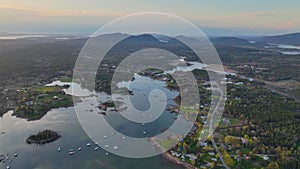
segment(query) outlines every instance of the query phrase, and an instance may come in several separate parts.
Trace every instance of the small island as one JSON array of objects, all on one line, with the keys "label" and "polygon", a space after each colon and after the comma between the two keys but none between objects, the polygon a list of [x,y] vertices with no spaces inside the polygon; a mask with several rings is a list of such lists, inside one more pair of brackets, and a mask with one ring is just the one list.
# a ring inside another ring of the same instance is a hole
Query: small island
[{"label": "small island", "polygon": [[55,141],[61,137],[57,132],[49,130],[45,130],[38,133],[39,134],[29,136],[26,140],[27,143],[30,144],[45,144],[50,143]]}]

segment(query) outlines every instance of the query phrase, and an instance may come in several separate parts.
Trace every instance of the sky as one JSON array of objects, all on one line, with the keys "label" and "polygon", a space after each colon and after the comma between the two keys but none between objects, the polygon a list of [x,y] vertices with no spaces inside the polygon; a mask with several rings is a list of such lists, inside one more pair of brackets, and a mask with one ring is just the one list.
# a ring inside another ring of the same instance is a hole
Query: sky
[{"label": "sky", "polygon": [[68,33],[91,34],[105,24],[117,18],[134,13],[141,12],[163,12],[172,14],[187,19],[207,34],[212,35],[263,35],[291,33],[300,31],[300,9],[300,0],[104,0],[9,0],[0,0],[0,32],[61,33]]}]

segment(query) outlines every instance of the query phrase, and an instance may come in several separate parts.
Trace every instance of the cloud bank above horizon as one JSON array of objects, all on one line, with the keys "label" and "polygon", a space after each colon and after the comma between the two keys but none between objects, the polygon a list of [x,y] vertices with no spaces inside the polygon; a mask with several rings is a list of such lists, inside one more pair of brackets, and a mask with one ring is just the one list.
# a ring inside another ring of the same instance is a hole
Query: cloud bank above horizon
[{"label": "cloud bank above horizon", "polygon": [[218,35],[235,34],[273,34],[293,32],[300,30],[300,21],[297,17],[300,13],[298,9],[300,2],[292,0],[284,1],[275,0],[269,1],[263,1],[255,0],[249,1],[233,0],[229,1],[223,0],[210,1],[200,0],[192,0],[186,1],[180,0],[164,1],[154,0],[150,1],[146,0],[127,0],[126,2],[119,0],[104,1],[100,0],[91,0],[87,1],[79,0],[43,0],[43,2],[34,0],[0,0],[0,24],[1,22],[0,32],[32,32],[55,33],[76,33],[91,34],[103,25],[110,21],[119,17],[133,13],[153,11],[170,13],[185,18],[202,29],[205,33]]}]

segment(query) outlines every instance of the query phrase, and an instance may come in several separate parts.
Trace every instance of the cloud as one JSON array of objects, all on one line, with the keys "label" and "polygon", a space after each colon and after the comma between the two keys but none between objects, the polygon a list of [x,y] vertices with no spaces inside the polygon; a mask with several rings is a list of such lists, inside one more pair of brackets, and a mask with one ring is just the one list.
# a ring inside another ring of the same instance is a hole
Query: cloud
[{"label": "cloud", "polygon": [[231,19],[244,18],[255,17],[268,16],[277,15],[283,12],[273,11],[258,11],[256,12],[240,13],[234,15],[230,15],[219,17],[212,20],[222,20]]},{"label": "cloud", "polygon": [[103,16],[121,16],[125,14],[120,13],[106,12],[92,11],[88,11],[70,10],[43,10],[31,9],[22,7],[18,7],[5,5],[0,5],[0,11],[1,9],[14,10],[28,12],[30,12],[36,15],[45,16],[63,17],[64,16],[88,16],[92,17]]},{"label": "cloud", "polygon": [[279,30],[290,29],[294,27],[295,26],[294,22],[290,21],[289,21],[282,23],[277,26],[276,28]]}]

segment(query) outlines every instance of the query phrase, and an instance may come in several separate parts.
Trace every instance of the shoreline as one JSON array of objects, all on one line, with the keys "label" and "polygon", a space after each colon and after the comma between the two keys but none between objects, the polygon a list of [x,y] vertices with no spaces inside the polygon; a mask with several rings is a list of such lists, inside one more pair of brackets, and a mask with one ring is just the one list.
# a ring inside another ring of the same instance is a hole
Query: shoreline
[{"label": "shoreline", "polygon": [[186,169],[198,169],[198,168],[186,162],[180,161],[178,158],[174,157],[170,154],[166,152],[165,151],[162,155],[163,158],[169,162],[170,162],[179,166]]},{"label": "shoreline", "polygon": [[166,151],[165,150],[155,139],[155,138],[151,137],[153,138],[148,138],[148,141],[152,142],[153,146],[158,149],[163,152],[161,155],[163,159],[169,162],[186,169],[198,169],[198,168],[186,162],[181,161],[177,158],[173,156],[169,153]]}]

